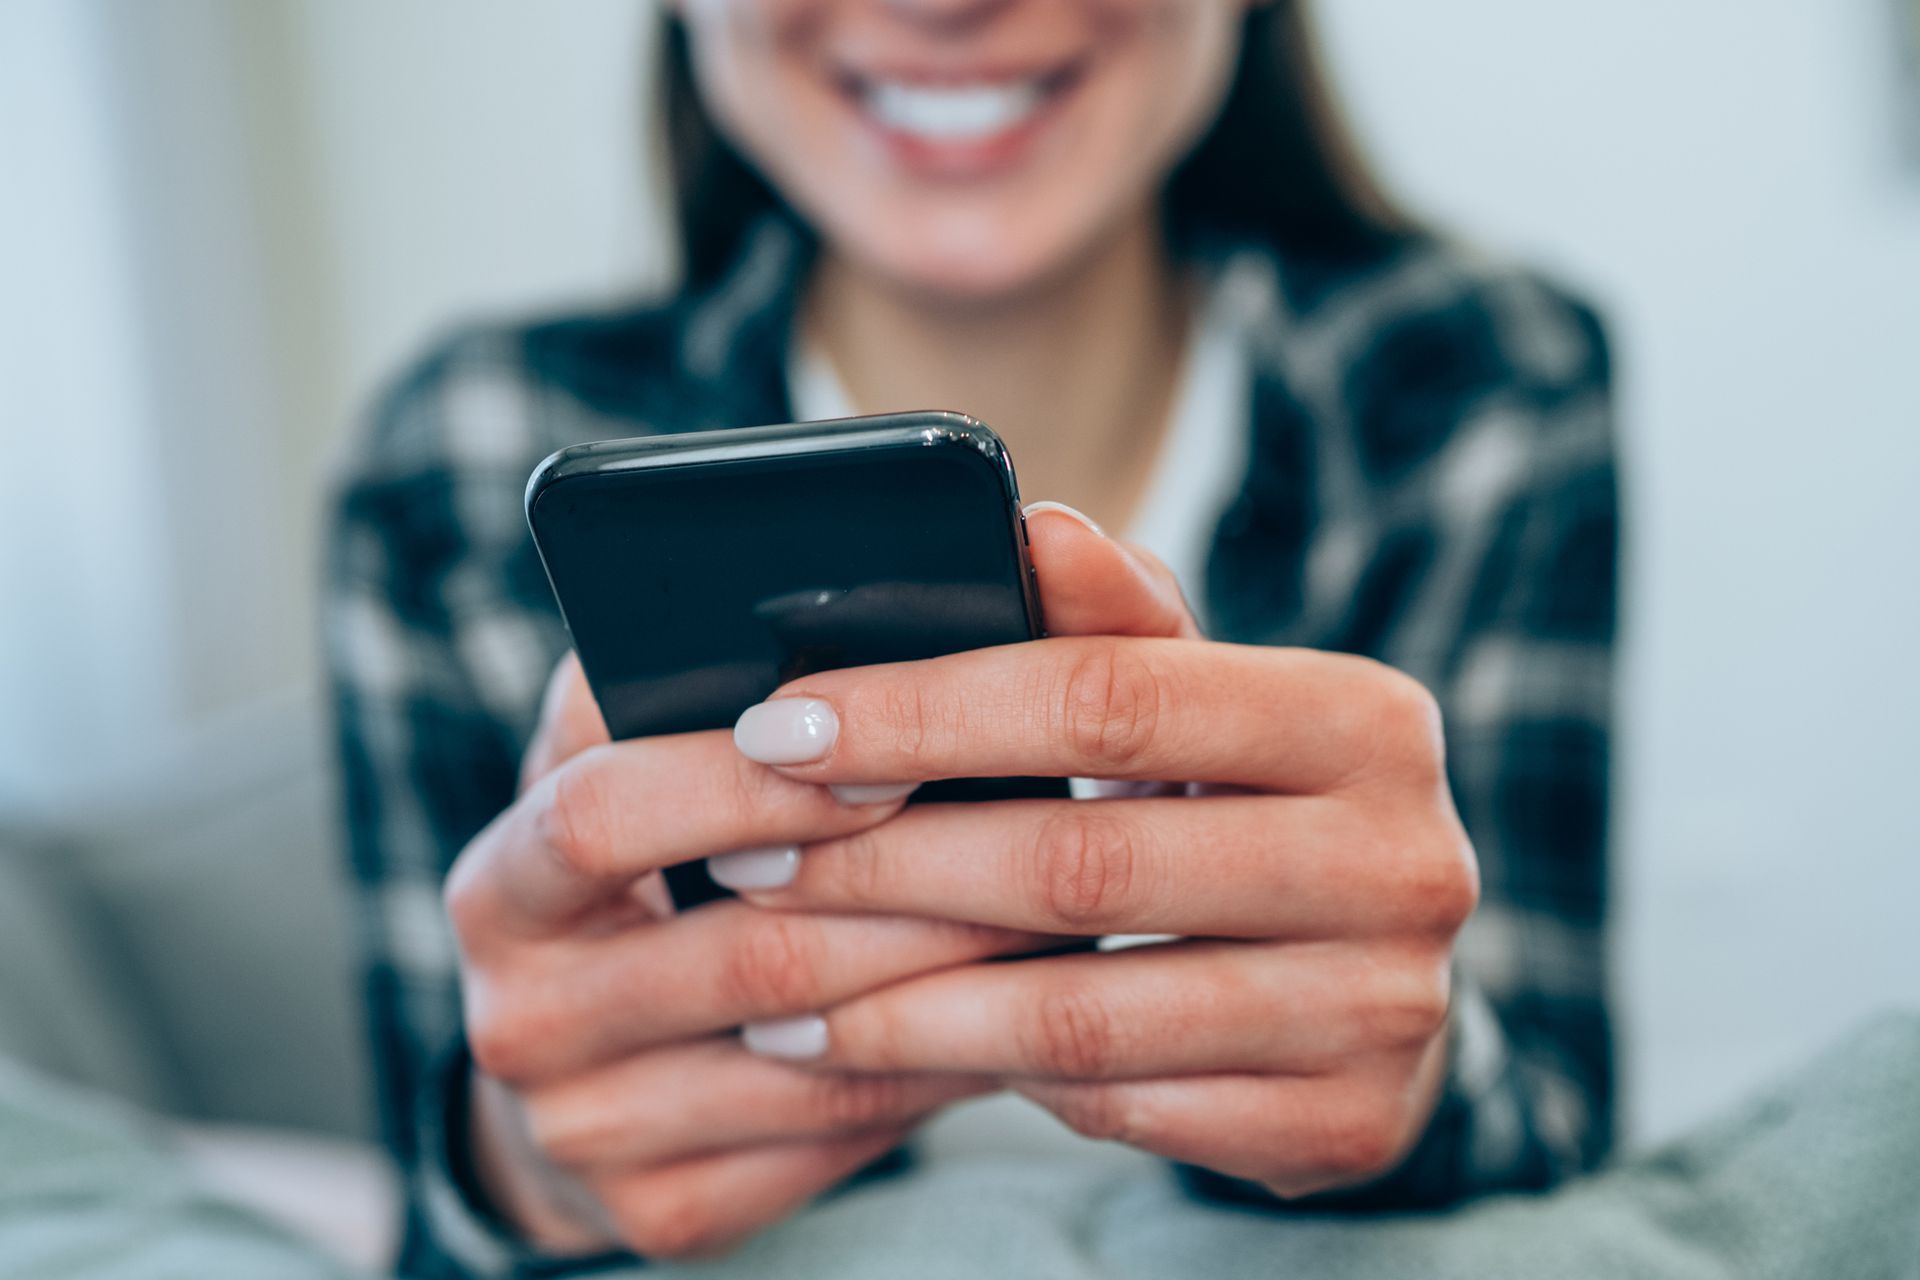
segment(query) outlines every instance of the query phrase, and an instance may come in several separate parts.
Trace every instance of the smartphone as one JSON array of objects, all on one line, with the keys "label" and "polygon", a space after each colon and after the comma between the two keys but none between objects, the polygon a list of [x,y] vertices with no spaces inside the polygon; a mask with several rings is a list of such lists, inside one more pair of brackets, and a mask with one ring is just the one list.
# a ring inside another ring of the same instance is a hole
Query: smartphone
[{"label": "smartphone", "polygon": [[[916,413],[606,441],[565,448],[539,464],[525,491],[529,525],[580,661],[612,737],[620,739],[725,728],[787,681],[821,670],[912,660],[1041,637],[1044,629],[1014,471],[1005,446],[988,426],[958,413]],[[916,791],[913,801],[1067,796],[1065,779],[1001,778],[933,782]],[[689,907],[727,894],[696,861],[665,873],[677,907]]]}]

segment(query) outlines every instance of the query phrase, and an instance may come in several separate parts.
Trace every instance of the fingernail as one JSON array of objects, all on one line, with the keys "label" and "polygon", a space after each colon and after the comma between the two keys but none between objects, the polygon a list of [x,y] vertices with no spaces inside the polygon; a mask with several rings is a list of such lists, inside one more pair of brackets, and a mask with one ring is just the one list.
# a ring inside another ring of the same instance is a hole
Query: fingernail
[{"label": "fingernail", "polygon": [[800,860],[800,850],[795,844],[742,850],[709,857],[706,861],[708,873],[714,881],[737,892],[777,889],[789,885],[796,877]]},{"label": "fingernail", "polygon": [[742,1028],[742,1042],[749,1051],[764,1056],[794,1060],[818,1058],[824,1054],[828,1046],[828,1029],[824,1018],[817,1015],[806,1015],[747,1023]]},{"label": "fingernail", "polygon": [[778,698],[749,707],[739,718],[734,729],[735,746],[749,759],[768,765],[790,765],[818,761],[831,751],[838,731],[837,717],[831,705],[823,700],[804,698]]},{"label": "fingernail", "polygon": [[1023,509],[1023,514],[1029,518],[1038,513],[1048,511],[1061,513],[1078,521],[1097,534],[1104,537],[1106,532],[1090,517],[1077,509],[1062,503],[1047,501],[1038,501],[1027,505]]},{"label": "fingernail", "polygon": [[896,784],[831,784],[828,788],[839,803],[851,806],[878,805],[896,801],[912,793],[920,784],[915,782]]}]

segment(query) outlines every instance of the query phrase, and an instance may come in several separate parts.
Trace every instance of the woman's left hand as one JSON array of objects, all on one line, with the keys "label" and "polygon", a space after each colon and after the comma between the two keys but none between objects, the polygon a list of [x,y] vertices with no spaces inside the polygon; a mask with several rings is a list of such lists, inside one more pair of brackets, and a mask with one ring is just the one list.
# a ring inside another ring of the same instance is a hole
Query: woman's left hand
[{"label": "woman's left hand", "polygon": [[824,673],[798,681],[744,716],[735,737],[744,752],[804,782],[881,785],[943,778],[1032,775],[1197,783],[1193,795],[916,806],[878,827],[805,848],[790,885],[743,895],[767,909],[937,917],[1063,935],[1175,934],[1162,945],[952,968],[893,985],[804,1019],[747,1029],[748,1046],[842,1070],[982,1074],[1001,1078],[1079,1131],[1260,1183],[1287,1197],[1365,1182],[1395,1167],[1423,1133],[1445,1077],[1452,941],[1478,900],[1474,855],[1449,798],[1436,704],[1416,681],[1365,658],[1203,641],[1165,571],[1062,513],[1032,515],[1033,558],[1055,638],[915,663]]}]

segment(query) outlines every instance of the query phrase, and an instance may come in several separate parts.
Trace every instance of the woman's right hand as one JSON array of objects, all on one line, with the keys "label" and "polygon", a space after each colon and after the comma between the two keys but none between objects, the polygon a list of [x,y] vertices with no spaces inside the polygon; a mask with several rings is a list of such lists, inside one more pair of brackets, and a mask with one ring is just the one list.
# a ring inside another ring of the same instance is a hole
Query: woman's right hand
[{"label": "woman's right hand", "polygon": [[904,799],[835,794],[744,759],[725,731],[611,743],[575,659],[570,655],[554,672],[517,801],[466,847],[446,880],[446,905],[458,939],[467,1032],[476,1068],[470,1116],[476,1172],[497,1209],[540,1247],[569,1253],[621,1245],[655,1258],[713,1252],[773,1223],[897,1145],[913,1126],[941,1106],[994,1087],[980,1077],[840,1075],[801,1070],[745,1050],[734,1030],[744,1023],[805,1014],[926,971],[1034,947],[1032,934],[927,920],[770,913],[728,900],[675,916],[659,869],[696,858],[760,850],[733,864],[736,874],[798,855],[793,846],[854,833],[892,818]]}]

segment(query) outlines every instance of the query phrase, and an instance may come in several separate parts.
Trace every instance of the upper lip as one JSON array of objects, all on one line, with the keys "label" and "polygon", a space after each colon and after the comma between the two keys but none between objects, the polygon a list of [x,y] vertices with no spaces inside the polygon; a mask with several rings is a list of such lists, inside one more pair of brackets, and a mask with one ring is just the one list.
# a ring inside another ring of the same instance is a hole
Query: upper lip
[{"label": "upper lip", "polygon": [[897,83],[916,87],[951,88],[1010,85],[1038,80],[1044,88],[1052,88],[1063,82],[1078,70],[1082,59],[1076,56],[1039,63],[1030,61],[1020,64],[977,61],[965,64],[922,62],[901,62],[876,65],[854,66],[842,63],[830,66],[833,77],[850,91],[863,91],[878,82]]}]

